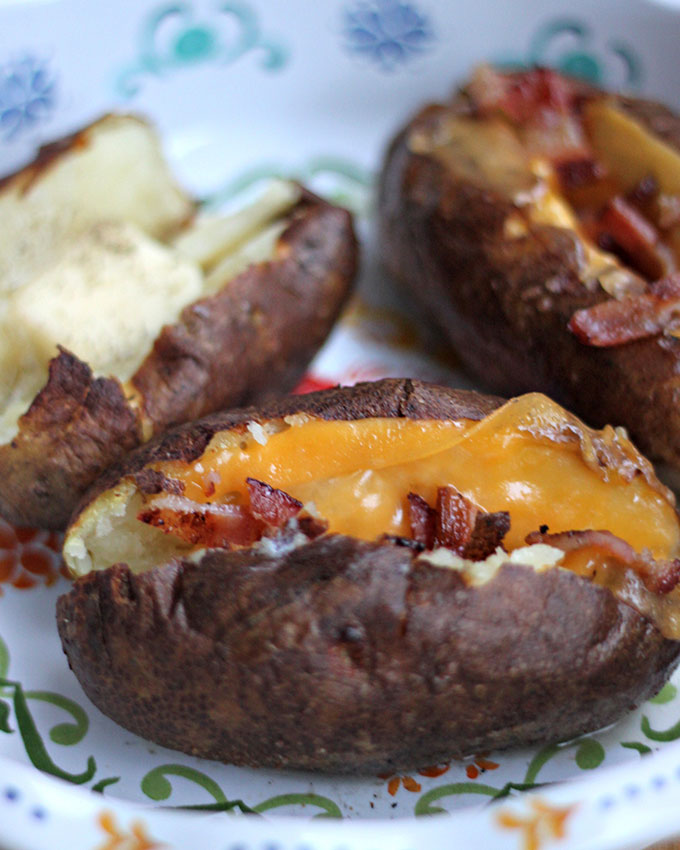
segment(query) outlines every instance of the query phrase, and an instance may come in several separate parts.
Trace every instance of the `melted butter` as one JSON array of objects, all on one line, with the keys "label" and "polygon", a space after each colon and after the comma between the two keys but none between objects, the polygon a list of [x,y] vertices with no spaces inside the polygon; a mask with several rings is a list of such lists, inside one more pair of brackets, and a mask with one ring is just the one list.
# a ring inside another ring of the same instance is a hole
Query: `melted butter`
[{"label": "melted butter", "polygon": [[185,483],[185,495],[197,501],[218,501],[247,495],[246,477],[256,478],[286,491],[304,503],[313,502],[319,514],[330,522],[330,530],[370,540],[385,534],[410,535],[406,495],[413,490],[434,505],[438,487],[451,484],[486,511],[509,510],[513,523],[505,544],[511,550],[523,545],[526,535],[546,523],[552,532],[589,528],[606,529],[630,543],[638,552],[647,547],[657,559],[674,557],[680,549],[680,531],[671,496],[651,476],[648,464],[623,436],[612,431],[593,432],[543,395],[529,394],[507,403],[480,422],[451,422],[398,419],[366,419],[349,422],[307,419],[269,436],[264,444],[251,439],[226,447],[212,444],[194,464],[158,464],[157,469]]}]

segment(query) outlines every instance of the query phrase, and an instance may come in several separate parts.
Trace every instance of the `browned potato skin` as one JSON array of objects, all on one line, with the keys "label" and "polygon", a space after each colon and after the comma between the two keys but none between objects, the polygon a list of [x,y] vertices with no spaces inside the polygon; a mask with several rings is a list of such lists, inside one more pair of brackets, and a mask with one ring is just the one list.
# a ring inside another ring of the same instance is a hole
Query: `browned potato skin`
[{"label": "browned potato skin", "polygon": [[[176,325],[166,326],[132,381],[142,400],[142,413],[155,433],[219,409],[257,402],[293,388],[331,329],[350,292],[357,266],[357,244],[349,212],[306,192],[279,240],[274,261],[252,266],[216,294],[186,307]],[[114,379],[94,379],[88,367],[66,351],[51,363],[49,380],[21,421],[19,433],[11,443],[0,446],[0,514],[13,523],[62,530],[86,488],[109,466],[143,441],[140,417],[125,398],[121,385]]]},{"label": "browned potato skin", "polygon": [[[680,372],[680,341],[664,335],[611,348],[594,348],[579,343],[566,327],[573,313],[608,298],[603,290],[591,292],[581,283],[578,272],[580,248],[577,237],[569,230],[534,224],[526,237],[511,240],[504,238],[504,221],[517,208],[493,188],[458,177],[433,157],[409,150],[408,137],[415,128],[430,135],[443,115],[469,111],[462,96],[449,105],[431,105],[422,110],[393,141],[387,152],[380,182],[379,206],[381,253],[388,269],[455,349],[464,365],[492,391],[510,396],[533,390],[542,390],[598,428],[607,423],[626,426],[643,453],[680,468],[680,406],[678,402],[678,376]],[[668,143],[680,149],[680,119],[659,104],[622,97],[623,107]]]},{"label": "browned potato skin", "polygon": [[[164,746],[236,764],[362,773],[411,769],[484,750],[567,738],[604,726],[658,691],[680,653],[680,642],[666,640],[651,622],[590,581],[558,568],[539,573],[528,567],[506,564],[489,583],[469,588],[458,572],[415,561],[413,550],[384,542],[367,542],[340,535],[326,535],[278,557],[266,557],[254,550],[207,552],[199,564],[173,562],[136,577],[122,564],[82,577],[57,603],[58,628],[70,664],[90,699],[119,724]],[[304,410],[331,420],[377,416],[484,418],[501,400],[409,381],[386,381],[323,393],[283,399],[258,412],[260,421]],[[195,459],[218,430],[242,427],[257,412],[253,409],[218,415],[180,429],[135,452],[88,495],[88,501],[129,473],[142,487],[154,490],[154,478],[144,467],[159,458]]]}]

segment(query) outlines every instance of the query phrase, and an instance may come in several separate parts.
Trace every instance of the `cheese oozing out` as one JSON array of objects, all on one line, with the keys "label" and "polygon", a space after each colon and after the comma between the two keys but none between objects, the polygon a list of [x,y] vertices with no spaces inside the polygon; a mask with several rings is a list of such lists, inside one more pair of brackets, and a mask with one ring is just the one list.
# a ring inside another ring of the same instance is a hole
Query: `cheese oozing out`
[{"label": "cheese oozing out", "polygon": [[[328,421],[302,414],[216,435],[200,457],[190,463],[168,461],[155,464],[154,469],[182,487],[184,497],[197,503],[248,503],[248,476],[287,492],[305,504],[313,504],[318,514],[329,522],[329,530],[372,541],[385,534],[410,536],[406,494],[414,491],[434,505],[438,487],[450,484],[486,512],[510,511],[511,528],[503,543],[509,551],[523,548],[526,535],[546,524],[552,532],[591,528],[607,530],[627,541],[638,553],[646,549],[657,559],[669,559],[680,552],[680,529],[671,494],[656,479],[650,465],[619,430],[592,431],[545,396],[532,394],[510,401],[480,422],[371,418],[349,421]],[[105,568],[115,561],[125,561],[136,571],[190,550],[177,538],[137,521],[137,515],[157,497],[141,494],[130,477],[91,503],[68,533],[63,552],[74,575]]]}]

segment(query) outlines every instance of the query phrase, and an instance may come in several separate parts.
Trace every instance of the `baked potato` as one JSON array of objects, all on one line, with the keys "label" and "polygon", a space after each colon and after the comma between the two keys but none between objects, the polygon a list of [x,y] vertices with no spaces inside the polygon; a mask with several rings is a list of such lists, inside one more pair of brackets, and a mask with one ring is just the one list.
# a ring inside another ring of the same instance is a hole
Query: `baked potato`
[{"label": "baked potato", "polygon": [[292,389],[329,332],[348,295],[355,274],[357,247],[350,215],[291,182],[275,181],[261,197],[231,216],[194,219],[195,205],[174,183],[150,125],[137,117],[110,115],[66,139],[42,149],[35,162],[0,184],[0,212],[3,224],[0,240],[0,515],[17,524],[62,529],[84,491],[107,466],[157,432],[223,407],[253,402]]},{"label": "baked potato", "polygon": [[70,665],[92,702],[127,729],[172,749],[236,764],[362,773],[413,768],[484,750],[567,738],[605,726],[659,690],[680,654],[680,525],[672,494],[656,479],[652,468],[619,429],[591,430],[546,397],[535,393],[509,401],[402,379],[329,390],[209,417],[174,430],[134,452],[96,484],[76,512],[65,536],[64,558],[77,581],[57,602],[58,629]]},{"label": "baked potato", "polygon": [[642,451],[680,471],[680,405],[678,401],[680,365],[680,118],[662,105],[603,91],[546,69],[502,73],[483,66],[449,103],[426,106],[401,130],[387,150],[381,177],[379,204],[381,253],[384,263],[486,389],[508,395],[540,389],[595,425],[624,425]]}]

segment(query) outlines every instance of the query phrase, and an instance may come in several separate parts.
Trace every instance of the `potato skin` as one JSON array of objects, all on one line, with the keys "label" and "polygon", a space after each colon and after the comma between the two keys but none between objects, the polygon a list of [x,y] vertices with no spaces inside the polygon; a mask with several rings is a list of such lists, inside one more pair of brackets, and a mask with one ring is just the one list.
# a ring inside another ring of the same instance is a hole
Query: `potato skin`
[{"label": "potato skin", "polygon": [[358,773],[405,770],[490,749],[568,738],[604,726],[659,690],[680,651],[680,643],[665,640],[653,625],[608,592],[560,568],[537,573],[528,567],[507,564],[485,586],[467,587],[457,572],[418,562],[408,548],[329,534],[279,557],[266,558],[254,551],[207,553],[199,564],[174,563],[135,577],[124,564],[83,577],[58,601],[58,627],[70,664],[90,699],[119,724],[164,746],[236,764]]},{"label": "potato skin", "polygon": [[[469,586],[459,572],[424,562],[413,549],[386,541],[368,542],[330,533],[288,550],[266,554],[261,546],[239,551],[209,550],[198,563],[179,559],[136,576],[124,563],[80,577],[57,604],[58,628],[70,665],[92,702],[119,724],[162,745],[205,757],[240,764],[357,773],[406,770],[489,749],[567,738],[609,724],[660,689],[680,655],[680,642],[665,639],[655,625],[613,594],[566,570],[555,568],[539,573],[528,566],[505,564],[487,584]],[[160,491],[159,472],[147,468],[158,460],[197,459],[217,432],[305,411],[333,421],[377,416],[482,420],[503,400],[402,378],[276,400],[262,407],[216,414],[165,434],[129,455],[87,493],[80,510],[127,476],[144,492]],[[68,533],[79,530],[77,512]]]},{"label": "potato skin", "polygon": [[[680,468],[680,409],[676,379],[680,371],[680,340],[665,335],[600,350],[582,344],[566,329],[573,312],[608,299],[604,290],[590,292],[578,277],[582,251],[577,235],[566,229],[534,224],[526,236],[510,240],[504,236],[504,224],[517,207],[493,187],[455,174],[432,156],[410,150],[409,139],[414,130],[430,138],[444,117],[468,111],[462,96],[448,105],[429,105],[410,121],[388,148],[381,176],[379,202],[381,252],[385,265],[458,353],[463,364],[492,391],[512,395],[532,390],[544,391],[597,427],[607,423],[626,426],[637,445],[647,454]],[[664,140],[680,150],[680,119],[659,104],[622,97],[621,106]]]},{"label": "potato skin", "polygon": [[250,267],[216,294],[186,307],[176,325],[166,326],[131,382],[141,398],[141,409],[133,407],[116,379],[95,379],[87,366],[65,350],[51,363],[49,381],[19,423],[19,432],[11,442],[0,447],[0,514],[12,523],[62,530],[87,487],[113,463],[142,442],[144,436],[219,409],[263,401],[272,395],[292,389],[331,329],[349,295],[357,266],[357,245],[350,214],[305,191],[278,243],[274,260]]}]

